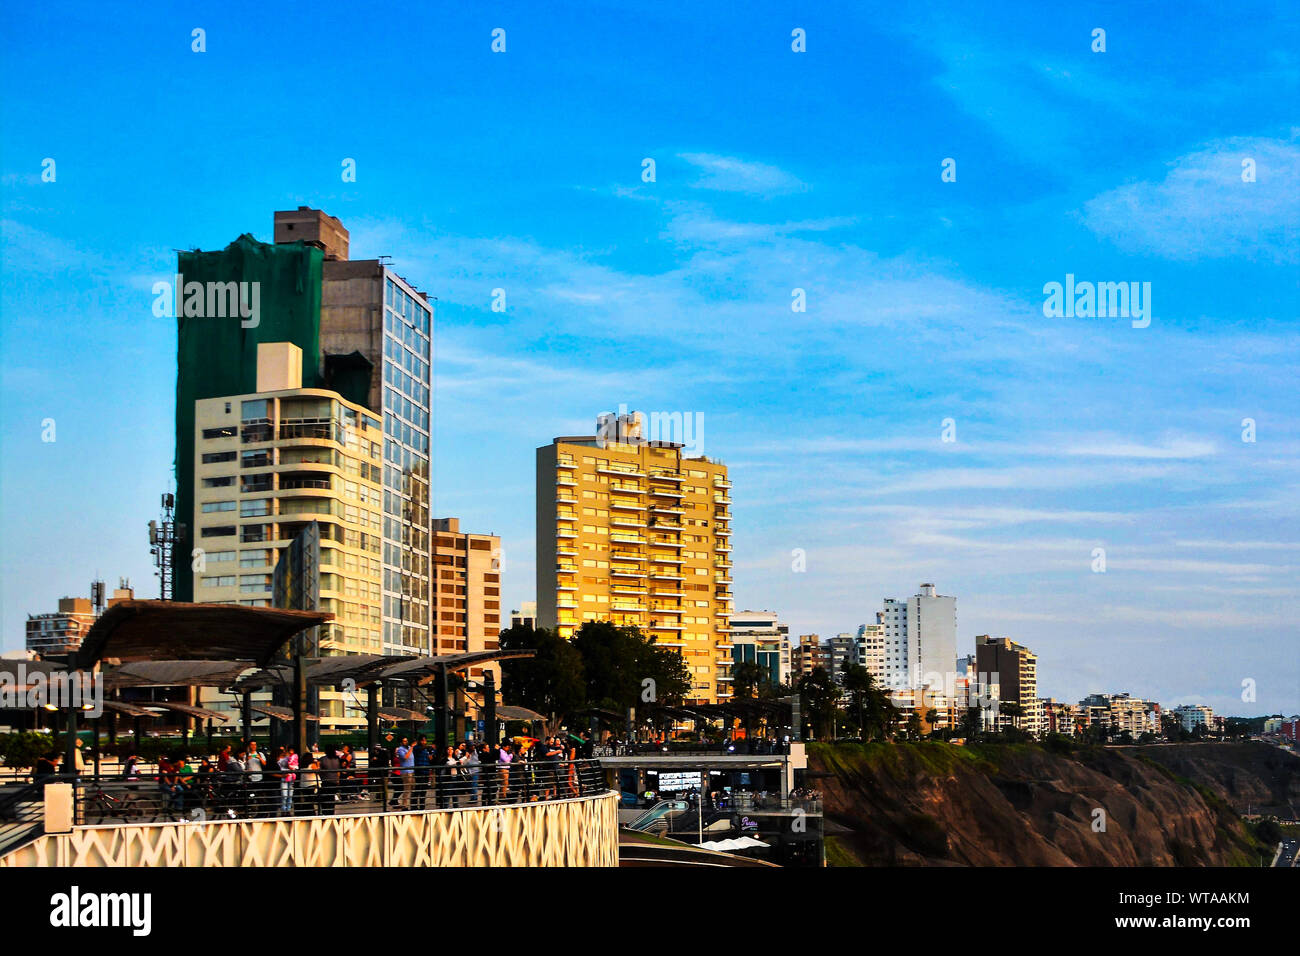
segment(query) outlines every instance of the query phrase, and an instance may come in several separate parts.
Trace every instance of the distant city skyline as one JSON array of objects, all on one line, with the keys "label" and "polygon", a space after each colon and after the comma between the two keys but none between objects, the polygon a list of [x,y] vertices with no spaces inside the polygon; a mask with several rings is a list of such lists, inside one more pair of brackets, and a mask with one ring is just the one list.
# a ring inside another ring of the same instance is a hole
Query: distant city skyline
[{"label": "distant city skyline", "polygon": [[[241,2],[210,12],[85,9],[58,3],[15,9],[3,42],[6,101],[3,210],[0,648],[21,648],[25,618],[126,575],[143,598],[157,596],[145,528],[173,481],[176,323],[153,317],[153,283],[173,279],[177,249],[220,249],[244,232],[271,242],[273,211],[309,204],[341,219],[357,259],[385,255],[434,305],[433,513],[503,540],[503,611],[534,600],[534,450],[559,436],[591,434],[598,413],[627,409],[701,416],[700,452],[725,462],[733,485],[735,608],[771,608],[795,634],[851,632],[924,581],[957,598],[957,654],[972,653],[976,634],[1010,638],[1038,655],[1040,693],[1067,701],[1120,690],[1170,705],[1205,703],[1222,715],[1293,714],[1300,705],[1300,394],[1300,331],[1294,275],[1300,256],[1300,134],[1289,106],[1300,94],[1300,30],[1285,4],[1261,4],[1247,16],[1205,5],[1176,22],[1159,11],[1082,5],[1049,17],[1027,4],[987,11],[865,11],[840,3],[800,12],[769,2],[699,11],[688,30],[670,12],[608,3],[560,10],[405,10],[395,23],[323,1],[309,21],[277,22],[265,8]],[[1048,314],[1048,283],[1138,283],[1152,320]],[[333,51],[331,77],[307,72],[285,51],[303,45]],[[193,27],[206,29],[207,53],[190,52]],[[490,52],[495,27],[507,29],[507,53]],[[806,30],[807,53],[791,52],[793,28]],[[1091,51],[1094,28],[1106,28],[1106,52]],[[73,71],[48,70],[53,50]]]}]

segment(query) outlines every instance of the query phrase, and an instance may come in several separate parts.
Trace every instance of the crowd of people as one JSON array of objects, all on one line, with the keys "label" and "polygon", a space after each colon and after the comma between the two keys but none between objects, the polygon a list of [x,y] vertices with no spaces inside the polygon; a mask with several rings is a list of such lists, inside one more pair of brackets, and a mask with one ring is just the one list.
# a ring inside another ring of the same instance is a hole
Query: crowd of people
[{"label": "crowd of people", "polygon": [[[124,759],[119,777],[134,789],[153,781],[167,812],[182,815],[198,808],[224,816],[331,815],[350,802],[390,809],[418,810],[535,801],[577,796],[589,791],[592,782],[582,780],[579,761],[591,758],[594,748],[590,736],[517,737],[497,744],[470,741],[439,748],[424,735],[395,740],[391,733],[368,756],[363,767],[349,744],[296,750],[280,746],[272,756],[255,742],[223,745],[215,756],[194,760],[177,751],[158,759],[156,772],[149,772],[134,755]],[[57,760],[53,754],[39,772],[58,773]]]}]

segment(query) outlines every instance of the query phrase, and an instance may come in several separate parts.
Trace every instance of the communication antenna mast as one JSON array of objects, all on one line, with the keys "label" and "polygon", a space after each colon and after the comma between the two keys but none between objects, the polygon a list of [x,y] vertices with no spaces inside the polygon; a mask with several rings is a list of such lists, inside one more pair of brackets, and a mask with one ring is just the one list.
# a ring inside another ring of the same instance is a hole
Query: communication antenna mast
[{"label": "communication antenna mast", "polygon": [[162,512],[161,520],[150,520],[149,525],[149,538],[155,565],[159,569],[156,573],[160,580],[160,597],[164,600],[173,600],[175,571],[174,554],[175,545],[187,526],[175,522],[175,509],[174,494],[165,492],[161,497]]}]

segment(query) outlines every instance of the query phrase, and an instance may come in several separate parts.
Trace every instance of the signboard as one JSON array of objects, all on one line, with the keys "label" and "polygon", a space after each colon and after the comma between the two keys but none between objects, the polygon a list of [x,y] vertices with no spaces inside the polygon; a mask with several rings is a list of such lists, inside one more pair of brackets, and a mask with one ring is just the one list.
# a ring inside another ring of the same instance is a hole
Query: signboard
[{"label": "signboard", "polygon": [[697,771],[694,772],[659,772],[658,777],[658,788],[660,792],[675,792],[688,791],[693,788],[701,789],[702,774]]}]

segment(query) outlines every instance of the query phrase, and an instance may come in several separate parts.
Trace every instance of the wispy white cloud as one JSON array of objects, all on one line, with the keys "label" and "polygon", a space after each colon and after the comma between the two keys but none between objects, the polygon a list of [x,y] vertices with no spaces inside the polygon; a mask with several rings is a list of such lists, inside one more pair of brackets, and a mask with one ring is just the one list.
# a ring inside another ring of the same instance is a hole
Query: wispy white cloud
[{"label": "wispy white cloud", "polygon": [[677,153],[679,158],[691,166],[698,174],[690,184],[692,188],[726,192],[735,192],[761,196],[773,196],[807,191],[810,187],[793,175],[773,165],[704,152]]},{"label": "wispy white cloud", "polygon": [[[1162,180],[1129,183],[1100,194],[1083,205],[1082,219],[1089,229],[1126,251],[1185,261],[1239,257],[1285,262],[1300,261],[1300,145],[1295,140],[1237,137],[1213,142],[1172,161]],[[1247,161],[1254,162],[1256,182],[1243,182],[1243,163]]]}]

